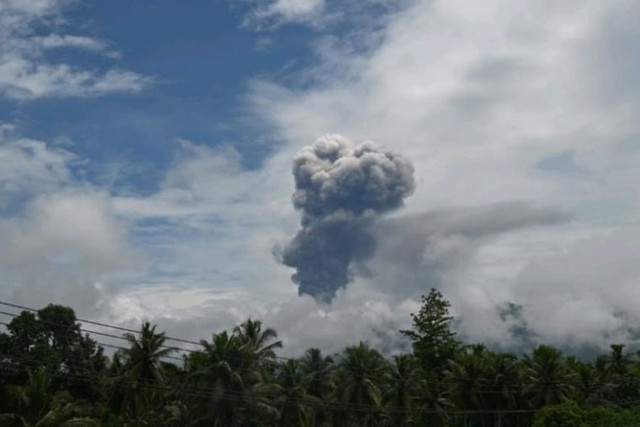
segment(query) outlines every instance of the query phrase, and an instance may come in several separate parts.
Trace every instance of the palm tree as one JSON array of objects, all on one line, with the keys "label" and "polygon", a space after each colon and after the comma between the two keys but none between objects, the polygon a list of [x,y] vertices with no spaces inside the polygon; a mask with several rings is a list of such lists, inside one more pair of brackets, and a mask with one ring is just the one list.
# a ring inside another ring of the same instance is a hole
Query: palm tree
[{"label": "palm tree", "polygon": [[25,427],[37,427],[94,426],[99,425],[95,419],[81,416],[86,411],[81,402],[73,402],[69,393],[60,393],[54,394],[51,388],[51,379],[44,368],[40,367],[36,371],[29,373],[28,383],[23,386],[12,386],[8,387],[9,394],[14,402],[15,409],[13,413],[0,415],[0,425],[13,425]]},{"label": "palm tree", "polygon": [[[460,351],[455,359],[449,362],[450,367],[446,374],[446,378],[450,385],[453,397],[458,408],[468,411],[478,411],[484,409],[487,405],[485,392],[490,384],[489,379],[489,353],[483,345],[477,344],[465,348]],[[464,415],[464,425],[474,422],[471,419],[478,419],[481,424],[485,422],[482,416],[470,416]]]},{"label": "palm tree", "polygon": [[209,421],[212,426],[234,426],[238,424],[241,410],[241,402],[245,392],[246,385],[242,374],[243,366],[247,363],[238,338],[224,331],[213,335],[211,344],[202,339],[203,353],[191,353],[186,362],[187,368],[190,373],[189,377],[196,385],[204,390],[210,396],[205,404],[205,413],[200,417],[202,421]]},{"label": "palm tree", "polygon": [[426,425],[436,427],[443,426],[448,418],[446,413],[454,406],[450,398],[450,392],[445,379],[441,379],[439,373],[421,371],[419,371],[418,385],[419,389],[415,397],[417,425]]},{"label": "palm tree", "polygon": [[149,322],[145,322],[142,326],[139,338],[129,332],[123,335],[130,344],[130,348],[122,350],[122,354],[125,360],[124,370],[134,378],[156,384],[161,384],[165,381],[163,365],[161,360],[176,350],[170,347],[165,346],[165,333],[155,333],[156,325],[151,326]]},{"label": "palm tree", "polygon": [[347,347],[342,354],[338,367],[338,382],[337,401],[338,407],[346,411],[348,417],[356,420],[362,425],[372,425],[376,422],[382,402],[382,394],[381,385],[387,369],[386,362],[379,352],[370,348],[365,342],[360,342],[357,346]]},{"label": "palm tree", "polygon": [[624,345],[620,344],[614,344],[610,346],[611,350],[609,355],[604,357],[605,365],[605,372],[611,384],[615,384],[612,390],[615,395],[616,399],[620,401],[622,405],[627,406],[629,403],[637,401],[640,396],[640,373],[637,368],[632,362],[629,355],[623,353]]},{"label": "palm tree", "polygon": [[[488,376],[491,385],[488,391],[488,398],[489,408],[496,411],[506,411],[516,409],[520,403],[522,394],[520,376],[521,367],[519,362],[517,356],[509,353],[490,353],[488,361]],[[505,417],[504,412],[496,412],[494,423],[495,427],[502,427],[505,423]],[[510,420],[507,424],[512,425],[516,424],[515,420]]]},{"label": "palm tree", "polygon": [[277,337],[276,331],[270,328],[262,329],[262,322],[258,320],[253,320],[249,319],[234,329],[234,334],[239,340],[244,349],[248,354],[252,363],[259,365],[268,361],[272,361],[276,358],[275,350],[282,347],[282,341],[274,341]]},{"label": "palm tree", "polygon": [[280,388],[280,395],[277,401],[280,411],[280,426],[307,427],[310,423],[313,412],[313,408],[321,406],[324,403],[318,398],[309,394],[305,386],[305,377],[304,370],[301,363],[293,358],[280,365],[278,377],[278,384]]},{"label": "palm tree", "polygon": [[607,372],[613,375],[621,377],[627,373],[628,367],[630,363],[629,356],[623,353],[623,349],[626,345],[618,344],[610,344],[611,351],[610,355],[606,358],[607,364],[606,368]]},{"label": "palm tree", "polygon": [[125,409],[135,420],[158,412],[165,399],[166,387],[165,374],[162,360],[176,350],[165,345],[165,333],[155,333],[156,326],[151,326],[147,321],[141,327],[140,336],[128,333],[123,335],[131,346],[127,349],[121,350],[120,354],[123,359],[121,385],[124,385],[126,400]]},{"label": "palm tree", "polygon": [[412,355],[394,355],[391,368],[387,371],[385,379],[386,381],[383,398],[384,404],[394,409],[389,415],[393,426],[403,427],[408,425],[413,406],[414,397],[419,393],[420,385],[420,373]]},{"label": "palm tree", "polygon": [[260,420],[276,418],[280,415],[270,400],[279,390],[275,385],[264,381],[264,373],[258,362],[262,359],[269,359],[274,356],[269,351],[269,346],[265,344],[272,335],[272,330],[265,331],[267,335],[263,338],[259,322],[251,322],[249,334],[243,334],[246,330],[238,328],[232,336],[225,331],[212,335],[212,343],[202,340],[203,351],[190,354],[186,361],[189,380],[209,396],[199,417],[200,421],[210,423],[206,425],[221,426],[252,425],[260,422]]},{"label": "palm tree", "polygon": [[610,382],[606,370],[606,360],[601,357],[596,360],[595,364],[591,363],[584,363],[572,357],[567,358],[567,363],[571,370],[576,374],[577,379],[576,386],[577,398],[585,407],[610,406],[613,404],[606,398],[614,388],[614,384]]},{"label": "palm tree", "polygon": [[323,404],[313,406],[313,414],[310,425],[313,426],[321,426],[328,420],[327,405],[329,399],[335,389],[334,372],[333,358],[330,356],[323,356],[321,350],[317,348],[309,348],[301,360],[301,368],[305,376],[305,384],[308,394],[318,399]]},{"label": "palm tree", "polygon": [[547,405],[561,403],[567,400],[571,394],[575,391],[574,385],[578,379],[576,375],[566,364],[565,359],[560,351],[550,346],[541,345],[534,350],[531,357],[526,355],[524,361],[524,378],[525,384],[524,391],[529,398],[530,404],[535,408],[540,408]]},{"label": "palm tree", "polygon": [[275,350],[282,347],[282,342],[278,340],[276,331],[270,328],[262,329],[262,321],[249,319],[240,325],[234,328],[234,335],[239,341],[246,362],[243,367],[242,374],[247,385],[247,398],[244,410],[245,424],[263,424],[265,417],[273,418],[278,416],[278,412],[271,403],[270,398],[275,396],[277,389],[267,378],[276,365],[275,361],[276,357]]}]

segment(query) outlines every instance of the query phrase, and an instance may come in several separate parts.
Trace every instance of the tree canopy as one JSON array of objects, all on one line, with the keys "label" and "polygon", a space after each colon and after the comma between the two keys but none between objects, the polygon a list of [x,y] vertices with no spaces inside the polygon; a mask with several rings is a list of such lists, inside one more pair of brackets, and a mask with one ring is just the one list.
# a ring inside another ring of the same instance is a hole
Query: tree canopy
[{"label": "tree canopy", "polygon": [[180,348],[177,341],[147,322],[121,336],[123,344],[107,357],[102,344],[84,331],[72,308],[56,305],[13,315],[4,333],[0,333],[0,426],[289,426],[312,427],[341,426],[433,426],[470,427],[635,426],[640,425],[640,357],[625,351],[623,344],[613,344],[609,351],[587,362],[542,344],[523,356],[492,350],[480,344],[458,342],[453,329],[449,303],[439,291],[432,289],[423,299],[420,311],[412,315],[412,329],[399,332],[412,342],[412,353],[384,355],[364,341],[355,343],[330,356],[318,348],[310,348],[299,358],[278,357],[277,351],[283,346],[276,331],[251,318],[229,331],[215,331],[209,340],[201,340],[199,348]]}]

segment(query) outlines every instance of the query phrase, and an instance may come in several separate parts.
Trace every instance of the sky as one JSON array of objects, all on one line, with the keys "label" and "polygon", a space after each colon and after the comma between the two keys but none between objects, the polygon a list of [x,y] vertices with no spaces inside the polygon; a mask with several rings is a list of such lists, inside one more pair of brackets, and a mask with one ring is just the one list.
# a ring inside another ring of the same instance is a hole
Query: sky
[{"label": "sky", "polygon": [[[452,303],[456,330],[460,338],[497,348],[520,349],[543,342],[577,352],[606,348],[612,343],[640,344],[640,121],[640,2],[629,0],[552,1],[460,0],[195,0],[187,2],[174,0],[0,0],[0,300],[35,307],[57,302],[73,307],[79,316],[131,328],[148,319],[174,337],[199,340],[253,317],[276,329],[284,343],[283,355],[298,355],[312,345],[334,352],[361,339],[388,353],[408,346],[396,331],[410,327],[410,314],[420,308],[420,296],[435,287]],[[304,287],[316,283],[313,268],[326,269],[341,262],[341,281],[321,297]],[[398,192],[374,203],[364,195],[369,191]]]}]

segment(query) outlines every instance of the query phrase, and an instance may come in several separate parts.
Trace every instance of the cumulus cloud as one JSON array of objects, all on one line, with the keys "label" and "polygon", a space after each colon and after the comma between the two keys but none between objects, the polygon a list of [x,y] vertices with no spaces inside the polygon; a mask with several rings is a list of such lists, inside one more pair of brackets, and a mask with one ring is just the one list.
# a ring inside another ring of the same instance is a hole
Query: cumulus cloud
[{"label": "cumulus cloud", "polygon": [[[150,84],[151,79],[135,72],[114,67],[103,69],[90,69],[63,62],[50,61],[45,54],[50,50],[63,48],[88,50],[117,60],[119,53],[111,49],[105,41],[85,36],[59,33],[64,9],[72,5],[75,1],[67,0],[18,1],[10,0],[1,0],[0,6],[0,96],[18,100],[31,100],[44,97],[95,97],[114,92],[138,92]],[[42,29],[50,30],[49,34],[41,35]]]},{"label": "cumulus cloud", "polygon": [[68,164],[76,157],[70,152],[63,149],[47,146],[44,142],[20,137],[16,134],[13,125],[0,125],[0,210],[9,206],[16,198],[24,199],[33,194],[60,188],[72,175]]},{"label": "cumulus cloud", "polygon": [[143,265],[141,254],[129,245],[127,225],[117,218],[112,208],[109,194],[75,178],[72,165],[77,157],[69,151],[52,146],[42,141],[21,137],[13,126],[4,125],[0,127],[0,256],[0,295],[2,299],[29,306],[39,306],[54,302],[74,306],[82,313],[91,314],[116,287],[114,277],[121,277]]},{"label": "cumulus cloud", "polygon": [[273,173],[273,169],[247,170],[242,165],[242,158],[234,148],[229,146],[212,147],[181,139],[178,143],[174,158],[166,174],[159,183],[158,191],[149,195],[126,194],[113,196],[114,207],[118,215],[132,224],[132,239],[150,254],[151,264],[145,276],[138,279],[139,286],[166,285],[168,277],[179,277],[179,284],[197,288],[210,288],[212,292],[251,291],[267,302],[294,293],[290,287],[287,269],[273,261],[271,250],[281,237],[294,232],[295,217],[289,206],[287,175]]},{"label": "cumulus cloud", "polygon": [[25,207],[20,216],[0,220],[0,248],[3,254],[0,264],[2,275],[2,295],[4,299],[32,306],[38,306],[53,302],[71,305],[86,313],[101,302],[100,298],[103,294],[102,284],[111,274],[122,273],[135,265],[134,261],[138,256],[128,244],[126,238],[126,230],[109,210],[107,197],[103,194],[95,194],[83,192],[56,192],[36,198]]},{"label": "cumulus cloud", "polygon": [[568,247],[561,255],[535,257],[518,273],[513,298],[523,305],[522,315],[533,331],[555,344],[579,348],[587,343],[601,348],[613,342],[637,344],[640,335],[636,326],[639,320],[637,306],[640,289],[640,230],[636,225],[622,230],[581,239]]}]

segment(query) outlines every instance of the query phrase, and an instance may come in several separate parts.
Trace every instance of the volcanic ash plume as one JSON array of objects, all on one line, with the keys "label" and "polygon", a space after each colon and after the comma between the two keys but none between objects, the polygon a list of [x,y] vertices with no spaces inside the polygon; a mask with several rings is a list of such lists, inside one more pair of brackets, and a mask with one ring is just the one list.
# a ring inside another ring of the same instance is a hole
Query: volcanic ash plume
[{"label": "volcanic ash plume", "polygon": [[303,148],[294,159],[293,170],[296,188],[293,198],[294,207],[302,211],[301,229],[281,253],[283,264],[296,268],[297,272],[291,278],[298,284],[300,294],[308,294],[319,300],[330,302],[339,288],[346,286],[351,277],[350,267],[352,263],[370,258],[375,250],[376,242],[370,230],[372,223],[382,214],[402,206],[404,199],[414,190],[413,165],[404,157],[377,147],[368,141],[355,146],[347,139],[339,135],[328,135],[321,138],[312,146]]}]

